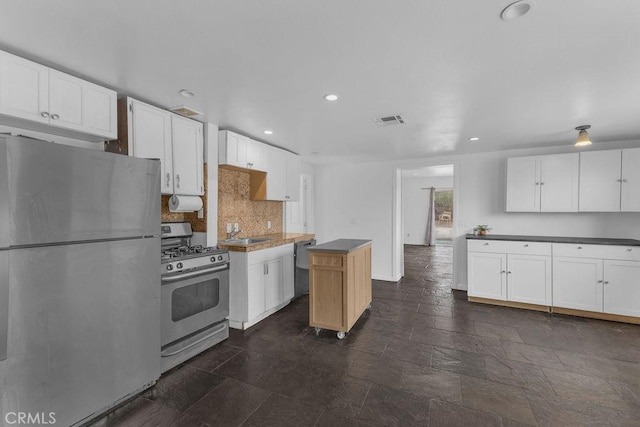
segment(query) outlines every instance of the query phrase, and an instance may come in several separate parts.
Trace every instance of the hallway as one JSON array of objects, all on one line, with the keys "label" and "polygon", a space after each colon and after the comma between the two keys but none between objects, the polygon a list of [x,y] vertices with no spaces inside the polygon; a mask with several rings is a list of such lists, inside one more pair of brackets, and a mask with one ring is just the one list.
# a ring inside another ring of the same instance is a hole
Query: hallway
[{"label": "hallway", "polygon": [[155,388],[96,424],[100,426],[123,425],[203,426],[207,425],[304,426],[388,425],[409,426],[638,425],[640,408],[640,326],[615,323],[468,303],[464,292],[450,291],[452,247],[405,246],[405,277],[398,283],[374,281],[372,310],[365,313],[344,340],[336,340],[335,333],[323,332],[317,337],[308,326],[308,298],[304,297],[245,332],[232,330],[231,338],[163,376]]}]

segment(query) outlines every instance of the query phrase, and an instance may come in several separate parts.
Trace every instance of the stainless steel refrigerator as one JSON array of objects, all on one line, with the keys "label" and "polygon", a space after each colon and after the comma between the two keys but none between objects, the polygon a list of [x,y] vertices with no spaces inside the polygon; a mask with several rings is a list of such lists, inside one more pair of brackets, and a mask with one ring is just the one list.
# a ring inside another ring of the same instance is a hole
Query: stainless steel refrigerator
[{"label": "stainless steel refrigerator", "polygon": [[160,162],[15,137],[0,137],[0,412],[3,424],[20,412],[45,417],[54,412],[55,425],[73,425],[87,419],[153,383],[160,374]]}]

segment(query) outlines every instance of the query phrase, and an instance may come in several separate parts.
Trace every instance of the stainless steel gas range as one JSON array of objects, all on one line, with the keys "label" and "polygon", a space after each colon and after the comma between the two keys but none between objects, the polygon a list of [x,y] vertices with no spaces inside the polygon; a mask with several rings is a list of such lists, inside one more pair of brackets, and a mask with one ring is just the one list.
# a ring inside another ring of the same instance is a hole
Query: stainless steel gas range
[{"label": "stainless steel gas range", "polygon": [[190,223],[163,223],[161,229],[162,234],[161,293],[161,340],[162,372],[166,371],[225,339],[229,336],[228,322],[229,308],[229,255],[228,251],[213,247],[191,246],[192,229]]}]

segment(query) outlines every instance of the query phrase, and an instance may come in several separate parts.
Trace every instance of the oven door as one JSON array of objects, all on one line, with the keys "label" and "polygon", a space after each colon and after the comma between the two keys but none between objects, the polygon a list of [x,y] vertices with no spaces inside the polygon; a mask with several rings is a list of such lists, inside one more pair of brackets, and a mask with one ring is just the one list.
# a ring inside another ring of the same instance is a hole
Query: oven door
[{"label": "oven door", "polygon": [[229,314],[229,264],[199,271],[182,273],[162,277],[161,298],[161,316],[162,346],[172,343],[211,325],[224,320]]}]

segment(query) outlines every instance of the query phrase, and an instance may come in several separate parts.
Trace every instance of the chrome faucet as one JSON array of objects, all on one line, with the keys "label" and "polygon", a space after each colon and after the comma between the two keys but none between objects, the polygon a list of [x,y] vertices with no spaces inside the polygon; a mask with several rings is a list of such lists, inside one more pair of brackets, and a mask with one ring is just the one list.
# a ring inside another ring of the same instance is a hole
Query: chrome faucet
[{"label": "chrome faucet", "polygon": [[231,240],[233,237],[242,232],[243,231],[239,229],[236,231],[232,231],[228,233],[228,240]]}]

